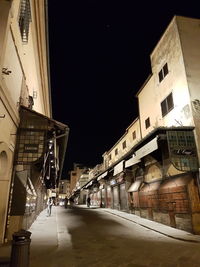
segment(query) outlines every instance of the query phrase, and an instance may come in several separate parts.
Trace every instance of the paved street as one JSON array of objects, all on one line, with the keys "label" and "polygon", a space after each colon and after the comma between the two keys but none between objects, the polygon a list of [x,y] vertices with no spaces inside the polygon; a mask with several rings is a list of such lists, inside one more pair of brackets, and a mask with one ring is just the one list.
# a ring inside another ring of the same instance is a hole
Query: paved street
[{"label": "paved street", "polygon": [[[88,208],[81,206],[70,209],[66,209],[62,207],[53,207],[51,217],[46,217],[46,211],[43,211],[36,221],[35,221],[30,230],[32,232],[31,253],[31,258],[30,267],[42,267],[46,266],[51,267],[80,267],[84,266],[99,267],[115,266],[140,267],[148,266],[155,267],[200,267],[200,239],[196,238],[197,242],[182,241],[168,237],[164,234],[156,232],[146,227],[139,225],[139,217],[137,223],[130,220],[132,215],[123,218],[120,214],[125,214],[116,211],[116,214],[111,214],[108,209]],[[173,231],[177,231],[177,235],[183,233],[187,238],[187,233],[172,228]],[[189,234],[187,239],[191,241],[192,235]]]}]

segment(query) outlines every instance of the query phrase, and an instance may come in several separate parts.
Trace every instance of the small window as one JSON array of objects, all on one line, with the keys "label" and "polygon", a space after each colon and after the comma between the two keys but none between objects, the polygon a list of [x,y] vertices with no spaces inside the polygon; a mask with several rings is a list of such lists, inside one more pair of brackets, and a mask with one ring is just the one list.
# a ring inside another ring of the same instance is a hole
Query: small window
[{"label": "small window", "polygon": [[110,153],[109,155],[109,160],[113,159],[112,158],[112,155]]},{"label": "small window", "polygon": [[163,70],[164,78],[168,73],[168,67],[167,63],[166,63],[163,68]]},{"label": "small window", "polygon": [[133,140],[137,139],[136,138],[136,132],[135,130],[132,134]]},{"label": "small window", "polygon": [[115,151],[115,155],[118,155],[118,149],[116,147]]},{"label": "small window", "polygon": [[159,82],[161,82],[168,73],[169,71],[168,72],[168,67],[167,62],[163,67],[158,74],[159,78]]},{"label": "small window", "polygon": [[170,95],[161,102],[161,107],[162,115],[163,117],[171,111],[174,107],[173,98],[172,93],[170,93]]},{"label": "small window", "polygon": [[161,82],[162,81],[164,77],[163,76],[162,69],[159,73],[159,82]]},{"label": "small window", "polygon": [[146,129],[150,127],[150,118],[148,117],[145,121],[145,125]]},{"label": "small window", "polygon": [[122,144],[123,149],[127,148],[126,147],[126,139]]}]

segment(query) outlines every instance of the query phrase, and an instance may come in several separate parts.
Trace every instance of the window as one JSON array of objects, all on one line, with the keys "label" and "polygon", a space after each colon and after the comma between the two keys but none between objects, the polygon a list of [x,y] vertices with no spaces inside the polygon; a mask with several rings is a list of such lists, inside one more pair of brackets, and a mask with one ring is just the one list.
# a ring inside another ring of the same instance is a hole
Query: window
[{"label": "window", "polygon": [[173,98],[172,93],[170,93],[170,95],[161,102],[161,106],[162,116],[163,117],[171,111],[174,107]]},{"label": "window", "polygon": [[113,159],[112,158],[112,155],[110,153],[109,155],[109,160]]},{"label": "window", "polygon": [[31,21],[31,13],[30,4],[29,0],[21,0],[20,7],[19,21],[18,22],[20,30],[21,36],[23,43],[27,43],[28,41],[29,28],[29,24]]},{"label": "window", "polygon": [[150,118],[148,117],[145,121],[145,125],[146,129],[150,127]]},{"label": "window", "polygon": [[132,134],[133,140],[137,139],[136,138],[136,132],[135,130]]},{"label": "window", "polygon": [[122,144],[123,149],[127,148],[126,147],[126,139]]},{"label": "window", "polygon": [[169,71],[168,72],[168,67],[167,62],[160,71],[158,75],[159,77],[159,82],[161,82],[168,73]]},{"label": "window", "polygon": [[118,155],[118,149],[116,147],[115,151],[115,155]]}]

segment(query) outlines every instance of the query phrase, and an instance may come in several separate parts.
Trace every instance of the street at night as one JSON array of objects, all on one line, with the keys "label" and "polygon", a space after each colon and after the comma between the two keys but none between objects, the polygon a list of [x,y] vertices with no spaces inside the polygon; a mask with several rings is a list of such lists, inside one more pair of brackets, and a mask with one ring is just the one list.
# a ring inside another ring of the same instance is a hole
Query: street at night
[{"label": "street at night", "polygon": [[168,3],[164,5],[151,2],[144,3],[129,1],[79,1],[60,1],[38,0],[0,0],[0,205],[0,267],[165,267],[200,267],[200,12],[194,3],[188,7],[188,3]]},{"label": "street at night", "polygon": [[[32,236],[30,256],[30,267],[41,267],[46,266],[51,267],[64,266],[68,267],[91,266],[99,267],[116,266],[142,267],[146,266],[157,267],[179,267],[198,267],[200,263],[200,238],[198,244],[198,235],[193,243],[188,236],[188,241],[180,241],[142,226],[132,221],[133,215],[111,210],[93,207],[89,209],[84,204],[73,208],[53,207],[51,216],[46,218],[46,211],[43,211],[36,221],[35,221],[30,229]],[[178,233],[184,233],[184,231],[173,229]],[[185,232],[186,236],[191,234]],[[126,218],[123,218],[123,213]]]}]

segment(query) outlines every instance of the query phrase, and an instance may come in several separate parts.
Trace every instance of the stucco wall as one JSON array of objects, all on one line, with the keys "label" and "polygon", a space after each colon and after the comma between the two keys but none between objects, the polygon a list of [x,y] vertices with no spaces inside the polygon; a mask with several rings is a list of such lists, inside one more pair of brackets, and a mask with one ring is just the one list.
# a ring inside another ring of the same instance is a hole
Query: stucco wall
[{"label": "stucco wall", "polygon": [[[169,26],[158,43],[151,55],[152,76],[138,95],[139,103],[139,108],[141,123],[142,137],[146,136],[153,128],[161,126],[189,126],[194,125],[191,111],[190,98],[186,76],[184,62],[178,30],[176,23],[176,19],[173,19]],[[161,108],[161,103],[172,91],[174,107],[169,113],[162,117]],[[168,73],[160,83],[158,74],[163,67],[165,63],[167,63],[169,72]],[[147,130],[145,127],[145,120],[149,116],[151,125]]]}]

